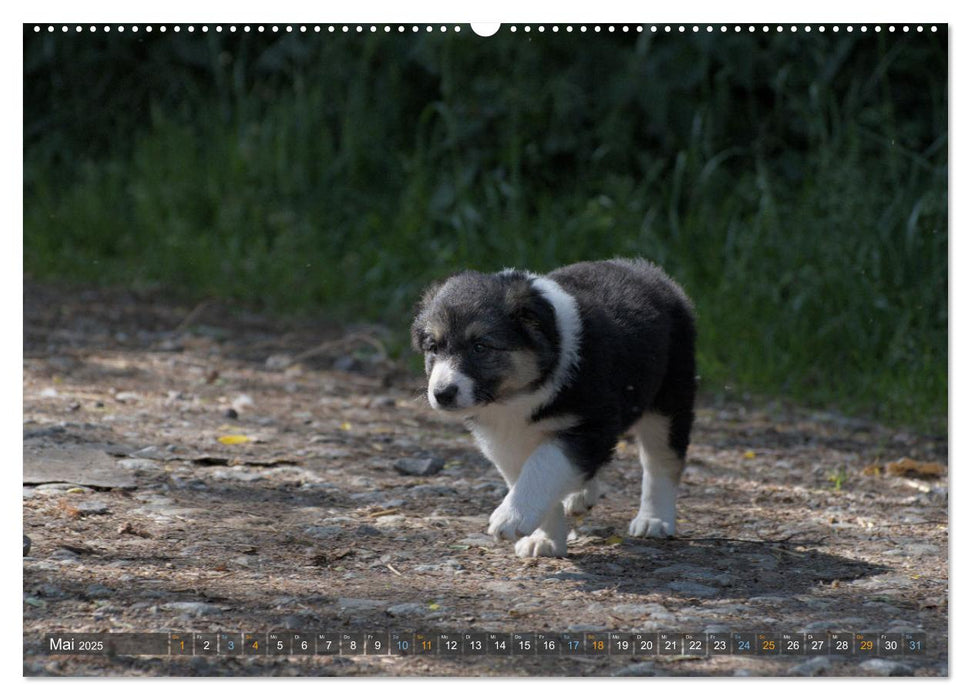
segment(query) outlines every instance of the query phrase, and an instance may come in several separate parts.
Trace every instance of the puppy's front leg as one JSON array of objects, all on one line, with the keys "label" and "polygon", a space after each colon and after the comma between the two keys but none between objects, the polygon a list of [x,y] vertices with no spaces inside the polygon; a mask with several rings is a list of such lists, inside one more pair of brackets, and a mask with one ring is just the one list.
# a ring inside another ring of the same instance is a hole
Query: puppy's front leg
[{"label": "puppy's front leg", "polygon": [[[539,446],[529,457],[524,464],[520,474],[500,506],[490,516],[488,533],[499,539],[514,540],[531,534],[547,519],[554,504],[559,508],[559,519],[563,519],[561,502],[566,494],[578,490],[583,480],[581,473],[571,462],[560,446],[554,442],[547,442]],[[551,520],[557,520],[556,513]]]}]

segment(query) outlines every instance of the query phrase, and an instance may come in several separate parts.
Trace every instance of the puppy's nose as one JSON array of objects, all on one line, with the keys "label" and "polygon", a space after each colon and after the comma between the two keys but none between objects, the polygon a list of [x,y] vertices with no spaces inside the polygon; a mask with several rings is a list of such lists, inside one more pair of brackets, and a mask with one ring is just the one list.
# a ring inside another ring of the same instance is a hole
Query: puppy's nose
[{"label": "puppy's nose", "polygon": [[441,389],[437,389],[433,392],[436,400],[440,406],[453,406],[455,403],[459,388],[457,384],[451,384]]}]

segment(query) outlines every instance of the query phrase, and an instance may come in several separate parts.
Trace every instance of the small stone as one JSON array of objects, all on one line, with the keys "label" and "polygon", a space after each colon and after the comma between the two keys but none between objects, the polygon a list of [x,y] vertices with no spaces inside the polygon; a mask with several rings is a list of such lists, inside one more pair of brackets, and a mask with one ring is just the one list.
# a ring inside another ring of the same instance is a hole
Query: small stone
[{"label": "small stone", "polygon": [[27,556],[29,554],[31,546],[31,542],[30,538],[23,534],[23,556]]},{"label": "small stone", "polygon": [[827,657],[823,656],[817,656],[790,668],[787,675],[800,676],[816,676],[822,674],[830,667],[831,663]]},{"label": "small stone", "polygon": [[90,598],[102,598],[113,593],[113,590],[102,584],[96,583],[87,587],[85,591],[85,595]]},{"label": "small stone", "polygon": [[51,555],[52,559],[67,561],[76,561],[79,559],[79,555],[75,552],[62,548],[57,548]]},{"label": "small stone", "polygon": [[617,677],[656,676],[656,671],[655,662],[642,662],[629,665],[615,672],[613,676]]},{"label": "small stone", "polygon": [[100,515],[107,514],[109,511],[108,505],[102,501],[90,500],[82,501],[73,506],[81,516]]},{"label": "small stone", "polygon": [[442,470],[446,461],[439,457],[433,457],[429,458],[401,458],[396,461],[393,468],[398,472],[404,475],[423,476],[428,476],[436,474]]},{"label": "small stone", "polygon": [[860,668],[872,674],[883,676],[914,676],[914,670],[909,666],[900,662],[881,658],[869,659],[860,664]]},{"label": "small stone", "polygon": [[266,368],[270,370],[281,370],[285,369],[291,365],[293,360],[291,356],[286,354],[276,354],[268,357],[265,362]]},{"label": "small stone", "polygon": [[177,612],[185,615],[192,616],[212,615],[221,614],[222,610],[218,607],[204,602],[186,602],[181,601],[177,602],[164,603],[159,606],[161,609],[173,612]]},{"label": "small stone", "polygon": [[43,583],[35,588],[33,592],[35,595],[50,599],[60,599],[66,597],[66,595],[60,587],[50,583]]},{"label": "small stone", "polygon": [[369,525],[360,525],[355,532],[356,535],[364,537],[379,536],[383,534],[379,529]]},{"label": "small stone", "polygon": [[386,610],[387,614],[396,617],[416,616],[425,615],[428,611],[425,605],[418,603],[403,603],[391,606]]},{"label": "small stone", "polygon": [[223,415],[227,418],[233,420],[238,419],[239,415],[237,411],[231,407],[225,411]]},{"label": "small stone", "polygon": [[230,411],[231,410],[235,411],[237,415],[254,406],[254,401],[248,394],[239,394],[232,402]]},{"label": "small stone", "polygon": [[685,595],[702,597],[707,596],[713,596],[717,594],[718,590],[712,587],[690,581],[674,581],[667,584],[667,588],[674,591]]},{"label": "small stone", "polygon": [[386,607],[387,602],[379,600],[351,598],[338,598],[337,605],[342,611],[366,611],[382,609]]},{"label": "small stone", "polygon": [[135,471],[156,470],[160,467],[156,462],[150,459],[134,458],[129,459],[122,459],[117,462],[118,466],[125,469],[130,469]]},{"label": "small stone", "polygon": [[493,548],[497,545],[495,539],[491,536],[481,533],[477,533],[464,538],[458,541],[458,544],[478,547]]}]

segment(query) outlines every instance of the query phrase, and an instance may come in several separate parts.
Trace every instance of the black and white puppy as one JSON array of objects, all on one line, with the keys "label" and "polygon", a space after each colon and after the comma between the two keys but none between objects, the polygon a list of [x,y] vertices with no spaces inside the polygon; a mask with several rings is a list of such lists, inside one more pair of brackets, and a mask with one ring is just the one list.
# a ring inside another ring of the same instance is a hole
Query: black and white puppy
[{"label": "black and white puppy", "polygon": [[424,353],[428,380],[427,397],[432,407],[462,415],[483,454],[496,465],[510,490],[489,520],[489,534],[514,541],[518,556],[565,556],[569,528],[566,516],[586,512],[600,497],[595,475],[610,459],[620,436],[631,429],[636,437],[643,471],[640,507],[628,530],[632,536],[664,537],[674,535],[677,492],[691,431],[696,385],[692,304],[679,286],[655,265],[642,260],[614,260],[573,264],[541,276],[513,269],[490,275],[468,270],[426,290],[411,330],[414,349]]}]

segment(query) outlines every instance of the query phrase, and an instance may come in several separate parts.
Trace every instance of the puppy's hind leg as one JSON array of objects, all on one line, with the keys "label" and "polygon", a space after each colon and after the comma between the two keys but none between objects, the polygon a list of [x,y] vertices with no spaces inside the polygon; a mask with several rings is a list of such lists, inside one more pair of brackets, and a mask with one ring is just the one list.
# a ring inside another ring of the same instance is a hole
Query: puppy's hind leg
[{"label": "puppy's hind leg", "polygon": [[633,428],[639,445],[639,454],[643,472],[640,505],[637,515],[630,523],[629,534],[638,537],[659,537],[674,536],[676,527],[676,503],[679,482],[684,465],[684,457],[671,444],[671,419],[663,415],[651,413],[643,416]]},{"label": "puppy's hind leg", "polygon": [[602,495],[601,485],[597,479],[594,477],[587,480],[581,489],[568,495],[563,501],[563,505],[566,515],[571,516],[577,516],[582,515],[592,509]]}]

